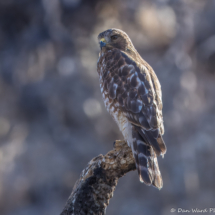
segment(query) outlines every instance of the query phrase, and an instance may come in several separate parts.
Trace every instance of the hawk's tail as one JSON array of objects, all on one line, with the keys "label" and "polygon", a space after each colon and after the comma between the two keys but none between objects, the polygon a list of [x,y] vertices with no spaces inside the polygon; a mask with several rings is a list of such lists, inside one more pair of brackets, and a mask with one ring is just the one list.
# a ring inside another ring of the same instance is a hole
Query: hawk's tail
[{"label": "hawk's tail", "polygon": [[162,176],[161,176],[157,160],[157,156],[155,152],[154,151],[153,147],[147,144],[134,126],[132,126],[133,128],[132,130],[133,142],[131,146],[133,154],[135,159],[136,165],[136,167],[138,171],[140,181],[145,183],[147,185],[152,185],[158,188],[159,189],[161,189],[163,185]]}]

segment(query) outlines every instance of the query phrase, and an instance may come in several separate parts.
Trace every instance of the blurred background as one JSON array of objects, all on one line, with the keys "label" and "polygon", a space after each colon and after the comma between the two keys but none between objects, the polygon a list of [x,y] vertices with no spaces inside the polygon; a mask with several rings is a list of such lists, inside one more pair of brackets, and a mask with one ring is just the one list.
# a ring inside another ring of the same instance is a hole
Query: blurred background
[{"label": "blurred background", "polygon": [[215,155],[215,7],[215,0],[112,0],[108,1],[90,0],[0,0],[0,215],[59,215],[71,192],[73,186],[83,169],[92,158],[100,154],[105,154],[112,149],[114,140],[123,138],[116,125],[107,112],[103,104],[96,67],[99,50],[97,35],[108,28],[119,28],[127,32],[141,56],[153,67],[161,83],[163,94],[165,133],[164,137],[167,147],[167,153],[164,159],[159,158],[159,163],[165,186],[161,191],[140,183],[136,171],[131,172],[121,179],[107,209],[107,215],[155,215],[169,215],[171,208],[181,208],[185,209],[214,207],[215,193]]}]

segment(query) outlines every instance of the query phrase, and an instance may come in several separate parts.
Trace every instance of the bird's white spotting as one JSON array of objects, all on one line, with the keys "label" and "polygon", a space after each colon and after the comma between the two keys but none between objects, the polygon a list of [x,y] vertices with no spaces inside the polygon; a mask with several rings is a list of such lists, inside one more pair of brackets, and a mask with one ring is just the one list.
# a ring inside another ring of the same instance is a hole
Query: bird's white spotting
[{"label": "bird's white spotting", "polygon": [[113,105],[110,109],[110,112],[113,112],[114,111],[114,107]]},{"label": "bird's white spotting", "polygon": [[130,82],[131,80],[135,75],[135,73],[131,74],[133,75],[130,75],[130,77],[128,79]]},{"label": "bird's white spotting", "polygon": [[137,140],[137,144],[141,144],[145,145],[147,144],[143,141],[139,140]]},{"label": "bird's white spotting", "polygon": [[143,157],[147,159],[147,156],[142,153],[140,153],[139,152],[138,157]]},{"label": "bird's white spotting", "polygon": [[142,109],[142,107],[143,105],[141,100],[137,99],[138,104],[139,102],[138,109],[139,113]]},{"label": "bird's white spotting", "polygon": [[[114,90],[116,90],[118,86],[118,84],[114,83],[113,86]],[[112,77],[112,79],[113,79],[113,78]]]},{"label": "bird's white spotting", "polygon": [[142,83],[142,81],[138,78],[138,74],[136,72],[135,74],[137,78],[136,80],[138,84],[137,87],[139,87]]},{"label": "bird's white spotting", "polygon": [[126,65],[123,65],[119,68],[122,72],[123,69]]}]

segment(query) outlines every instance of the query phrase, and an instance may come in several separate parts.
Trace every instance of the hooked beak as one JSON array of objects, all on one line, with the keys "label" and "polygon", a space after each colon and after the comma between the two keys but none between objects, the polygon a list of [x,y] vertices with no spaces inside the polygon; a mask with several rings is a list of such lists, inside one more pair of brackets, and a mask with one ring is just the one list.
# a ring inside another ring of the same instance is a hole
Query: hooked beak
[{"label": "hooked beak", "polygon": [[101,50],[103,46],[104,48],[106,45],[106,40],[103,38],[102,38],[99,43],[100,45]]}]

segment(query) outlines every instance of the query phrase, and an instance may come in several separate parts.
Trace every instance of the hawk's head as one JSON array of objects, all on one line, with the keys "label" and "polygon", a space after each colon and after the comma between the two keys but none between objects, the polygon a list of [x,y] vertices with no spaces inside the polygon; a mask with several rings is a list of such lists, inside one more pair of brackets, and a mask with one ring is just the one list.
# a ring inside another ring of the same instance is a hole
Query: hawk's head
[{"label": "hawk's head", "polygon": [[126,33],[121,30],[112,28],[113,29],[109,29],[99,34],[98,37],[99,42],[101,50],[109,50],[113,48],[116,48],[121,50],[125,52],[129,52],[133,50],[135,50],[133,45],[130,39]]}]

